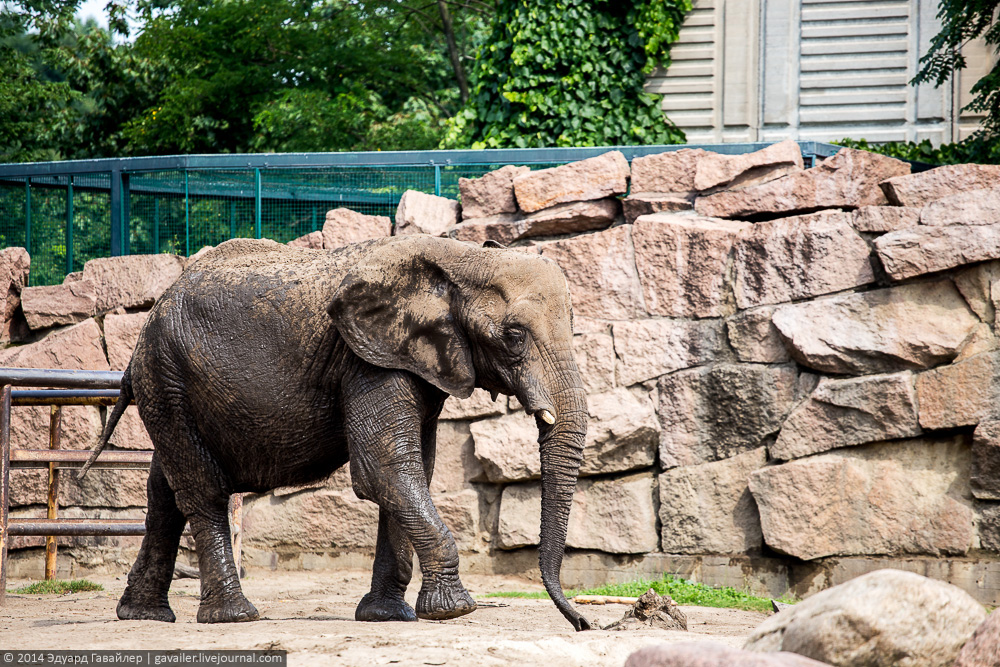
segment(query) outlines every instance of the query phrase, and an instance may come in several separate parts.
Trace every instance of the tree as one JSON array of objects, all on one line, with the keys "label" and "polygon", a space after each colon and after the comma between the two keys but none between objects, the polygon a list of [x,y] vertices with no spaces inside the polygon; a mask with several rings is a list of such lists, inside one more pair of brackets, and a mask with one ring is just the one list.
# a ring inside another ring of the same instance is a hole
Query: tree
[{"label": "tree", "polygon": [[683,141],[685,135],[662,115],[658,98],[643,92],[647,74],[658,64],[669,65],[669,45],[676,40],[686,12],[691,9],[690,0],[499,0],[491,33],[480,49],[473,71],[469,104],[453,119],[445,145],[478,147],[581,146],[625,144],[674,143]]},{"label": "tree", "polygon": [[[1000,50],[1000,24],[997,19],[1000,0],[940,0],[938,17],[942,22],[942,29],[932,40],[929,51],[921,59],[921,68],[911,83],[916,84],[932,81],[937,87],[950,81],[953,72],[965,68],[967,63],[960,49],[971,40],[981,37],[996,50]],[[975,99],[965,108],[971,111],[984,112],[983,134],[994,136],[1000,134],[1000,61],[989,73],[978,81],[971,89]]]}]

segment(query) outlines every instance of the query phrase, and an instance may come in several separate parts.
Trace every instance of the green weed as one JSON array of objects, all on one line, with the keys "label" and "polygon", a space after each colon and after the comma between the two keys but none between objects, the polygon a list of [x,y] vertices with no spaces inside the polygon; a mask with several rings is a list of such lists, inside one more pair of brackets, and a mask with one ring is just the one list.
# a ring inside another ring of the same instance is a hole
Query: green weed
[{"label": "green weed", "polygon": [[16,594],[60,594],[75,593],[91,591],[104,591],[103,586],[84,579],[76,580],[43,580],[9,591]]}]

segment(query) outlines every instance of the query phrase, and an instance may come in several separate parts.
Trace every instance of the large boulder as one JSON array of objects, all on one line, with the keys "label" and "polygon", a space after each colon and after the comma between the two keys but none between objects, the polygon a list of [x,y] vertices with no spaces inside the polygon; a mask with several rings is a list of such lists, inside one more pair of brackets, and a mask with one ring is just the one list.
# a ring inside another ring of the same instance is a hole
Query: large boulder
[{"label": "large boulder", "polygon": [[110,313],[104,319],[104,338],[107,351],[110,369],[123,371],[128,365],[142,329],[148,317],[148,312],[137,312],[133,313]]},{"label": "large boulder", "polygon": [[854,294],[847,294],[805,303],[781,306],[775,312],[772,320],[784,339],[791,354],[799,363],[819,371],[840,374],[869,374],[928,368],[954,359],[980,323],[949,279],[929,283],[920,283]]},{"label": "large boulder", "polygon": [[612,327],[616,356],[616,377],[619,385],[628,386],[656,378],[667,373],[703,364],[715,359],[721,351],[723,343],[722,322],[718,320],[687,321],[671,319],[616,321]]},{"label": "large boulder", "polygon": [[42,329],[79,322],[95,315],[97,303],[97,294],[92,283],[83,279],[65,284],[48,286],[26,287],[21,291],[21,306],[28,325],[32,329]]},{"label": "large boulder", "polygon": [[287,243],[288,246],[296,248],[315,249],[322,249],[324,246],[324,241],[323,232],[317,230],[304,235],[292,240]]},{"label": "large boulder", "polygon": [[[991,225],[1000,224],[1000,186],[991,188],[957,193],[932,202],[924,207],[920,213],[920,224],[934,226],[963,225]],[[997,180],[1000,181],[1000,173]]]},{"label": "large boulder", "polygon": [[602,319],[628,320],[641,316],[644,312],[641,286],[636,269],[631,226],[624,225],[592,234],[545,244],[541,255],[555,261],[566,275],[572,298],[574,315]]},{"label": "large boulder", "polygon": [[513,178],[514,192],[520,209],[528,213],[566,202],[600,199],[624,193],[628,190],[629,163],[620,151],[612,151],[599,156],[551,168],[523,173]]},{"label": "large boulder", "polygon": [[615,387],[615,356],[614,345],[612,336],[606,333],[587,333],[574,336],[573,341],[575,359],[587,394],[597,394],[609,391]]},{"label": "large boulder", "polygon": [[506,400],[500,399],[494,400],[487,391],[478,388],[473,391],[472,395],[465,399],[461,399],[451,396],[447,398],[439,418],[443,420],[461,420],[506,414]]},{"label": "large boulder", "polygon": [[402,196],[397,207],[395,219],[395,235],[420,234],[428,234],[434,236],[440,236],[461,220],[461,207],[459,203],[450,199],[413,190],[407,190]]},{"label": "large boulder", "polygon": [[922,207],[933,202],[957,193],[995,187],[1000,180],[1000,165],[959,164],[944,166],[914,174],[895,176],[886,180],[881,186],[889,201],[896,206]]},{"label": "large boulder", "polygon": [[878,570],[821,592],[765,620],[750,636],[745,648],[754,652],[788,651],[834,665],[846,667],[886,666],[903,667],[950,667],[964,644],[986,617],[986,610],[964,591],[955,586],[899,570]]},{"label": "large boulder", "polygon": [[643,648],[631,654],[625,663],[625,667],[828,667],[828,665],[796,654],[787,652],[767,653],[755,653],[708,641],[693,641],[680,643],[662,643]]},{"label": "large boulder", "polygon": [[997,381],[1000,376],[1000,353],[990,352],[977,355],[957,363],[917,374],[917,389],[920,425],[926,429],[946,429],[976,425],[984,418],[999,415]]},{"label": "large boulder", "polygon": [[938,440],[922,439],[867,445],[825,453],[758,470],[751,475],[749,487],[759,507],[765,543],[774,550],[806,561],[829,556],[914,554],[940,556],[966,554],[971,547],[974,533],[968,478],[971,464],[969,446],[962,436]]},{"label": "large boulder", "polygon": [[488,240],[507,245],[526,238],[567,234],[606,228],[612,224],[619,216],[621,205],[617,199],[602,199],[560,204],[525,215],[501,214],[486,218],[468,219],[448,231],[449,236],[458,240],[480,244]]},{"label": "large boulder", "polygon": [[972,466],[970,476],[971,489],[974,496],[979,499],[1000,500],[1000,420],[992,419],[987,421],[980,422],[975,429],[972,450]]},{"label": "large boulder", "polygon": [[92,283],[97,295],[97,313],[110,311],[118,307],[127,308],[145,308],[150,306],[180,275],[186,264],[186,258],[170,254],[156,254],[113,257],[92,259],[85,263],[82,278]]},{"label": "large boulder", "polygon": [[623,212],[626,223],[632,224],[641,216],[664,212],[673,212],[686,211],[693,208],[693,196],[664,193],[646,193],[631,191],[627,197],[622,200]]},{"label": "large boulder", "polygon": [[[322,248],[327,249],[335,249],[348,244],[378,238],[387,237],[391,234],[392,224],[388,216],[367,215],[345,208],[338,208],[327,212],[322,232]],[[416,204],[407,209],[404,206],[404,216],[408,214],[411,220],[417,217]],[[454,207],[445,205],[449,211]]]},{"label": "large boulder", "polygon": [[452,493],[473,488],[472,481],[485,479],[484,469],[475,455],[474,444],[468,423],[457,421],[440,421],[437,428],[435,469],[430,486],[431,494]]},{"label": "large boulder", "polygon": [[953,277],[956,287],[965,299],[969,306],[984,323],[996,326],[998,307],[1000,303],[1000,261],[994,261],[975,265],[956,272]]},{"label": "large boulder", "polygon": [[751,153],[729,155],[717,153],[709,153],[697,161],[694,183],[694,190],[703,191],[724,187],[728,188],[745,187],[762,183],[802,170],[804,165],[800,147],[796,141],[789,139]]},{"label": "large boulder", "polygon": [[[121,508],[131,507],[142,508],[147,504],[146,484],[149,473],[144,470],[91,470],[83,479],[74,474],[61,473],[58,499],[61,507]],[[23,470],[11,475],[12,505],[47,505],[48,470]]]},{"label": "large boulder", "polygon": [[[579,472],[583,476],[616,472],[648,467],[654,464],[659,431],[653,405],[649,398],[621,388],[610,393],[588,396],[589,425],[584,447],[584,460]],[[475,445],[475,454],[485,471],[487,479],[492,482],[520,481],[539,477],[541,472],[537,426],[534,419],[521,410],[501,417],[473,422],[470,426]]]},{"label": "large boulder", "polygon": [[633,227],[635,259],[644,293],[646,308],[649,314],[678,317],[716,317],[721,315],[729,254],[738,235],[751,228],[751,224],[667,213],[660,213],[638,218]]},{"label": "large boulder", "polygon": [[853,211],[852,219],[854,228],[860,232],[883,233],[911,227],[919,223],[922,209],[905,207],[883,206],[866,206]]},{"label": "large boulder", "polygon": [[998,658],[1000,654],[1000,614],[992,613],[980,624],[971,637],[961,649],[952,667],[996,667]]},{"label": "large boulder", "polygon": [[874,281],[868,246],[853,227],[850,213],[831,212],[779,219],[750,226],[740,237],[735,250],[735,294],[737,305],[741,308],[780,303],[831,293],[868,284]]},{"label": "large boulder", "polygon": [[513,179],[530,171],[530,167],[508,165],[475,179],[459,178],[459,187],[463,219],[482,218],[504,213],[516,213],[518,209],[513,186]]},{"label": "large boulder", "polygon": [[636,157],[632,159],[631,188],[632,192],[651,193],[671,193],[677,195],[685,195],[696,191],[695,182],[698,162],[711,153],[702,149],[682,149],[656,154]]},{"label": "large boulder", "polygon": [[[654,551],[658,548],[655,505],[656,485],[651,473],[639,473],[624,477],[614,478],[582,479],[578,481],[570,514],[566,544],[569,548],[598,550],[610,553],[636,554]],[[538,481],[526,484],[510,485],[504,488],[501,500],[498,525],[498,545],[502,550],[538,545],[541,510],[541,489]]]},{"label": "large boulder", "polygon": [[887,178],[909,173],[910,167],[907,163],[884,156],[843,147],[837,154],[815,166],[765,183],[740,189],[728,190],[697,198],[695,208],[700,214],[712,217],[735,218],[814,211],[818,209],[837,208],[855,209],[865,206],[886,204],[886,199],[878,184]]},{"label": "large boulder", "polygon": [[0,251],[0,298],[4,298],[4,322],[10,320],[19,304],[21,291],[27,286],[30,268],[30,258],[24,247],[8,247]]},{"label": "large boulder", "polygon": [[767,451],[763,446],[724,460],[670,469],[659,475],[659,514],[661,525],[661,548],[663,552],[675,554],[737,554],[760,548],[763,542],[757,506],[748,488],[749,475],[767,464]]},{"label": "large boulder", "polygon": [[247,498],[244,505],[242,534],[244,545],[249,548],[268,549],[279,547],[314,550],[323,549],[360,550],[364,552],[374,552],[378,525],[378,505],[359,499],[349,487],[341,488],[326,488],[300,491],[281,496],[271,493]]},{"label": "large boulder", "polygon": [[767,436],[777,432],[799,397],[798,374],[793,365],[724,364],[720,363],[665,375],[659,382],[659,412],[661,423],[660,462],[664,469],[725,459],[760,447]]},{"label": "large boulder", "polygon": [[897,438],[911,437],[920,434],[913,374],[907,370],[901,373],[842,379],[823,378],[808,399],[790,413],[770,451],[772,456],[779,459],[793,459],[841,447]]},{"label": "large boulder", "polygon": [[876,251],[888,275],[895,280],[900,280],[982,261],[1000,258],[1000,224],[971,226],[959,225],[944,227],[931,227],[922,225],[888,233],[874,241]]},{"label": "large boulder", "polygon": [[791,357],[779,332],[772,322],[775,306],[765,306],[742,311],[727,320],[726,327],[729,342],[740,361],[755,363],[782,363],[791,361]]}]

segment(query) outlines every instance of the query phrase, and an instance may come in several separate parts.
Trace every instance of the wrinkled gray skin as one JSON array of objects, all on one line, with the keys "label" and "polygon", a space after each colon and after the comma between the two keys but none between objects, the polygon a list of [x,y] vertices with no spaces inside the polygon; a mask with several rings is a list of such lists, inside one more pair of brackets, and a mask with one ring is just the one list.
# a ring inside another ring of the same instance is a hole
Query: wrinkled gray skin
[{"label": "wrinkled gray skin", "polygon": [[[579,630],[591,627],[565,600],[559,580],[568,519],[587,427],[585,395],[572,353],[571,306],[565,278],[555,263],[537,256],[499,248],[479,248],[447,239],[415,236],[383,239],[329,251],[294,249],[269,241],[237,240],[224,243],[192,264],[153,307],[123,379],[123,398],[133,397],[155,447],[148,485],[147,532],[116,612],[121,619],[175,620],[167,595],[183,525],[189,520],[196,542],[201,578],[200,623],[257,620],[258,612],[243,595],[230,544],[226,505],[231,493],[258,492],[322,479],[349,461],[355,493],[379,505],[379,526],[371,589],[356,609],[357,620],[449,619],[474,611],[476,605],[459,580],[457,545],[433,505],[428,488],[434,464],[437,419],[447,396],[468,397],[475,387],[515,396],[537,420],[542,468],[542,513],[539,558],[544,584],[559,610]],[[403,600],[416,550],[424,580],[414,609]],[[105,445],[126,403],[115,405],[100,447]],[[545,409],[556,417],[551,426],[541,418]]]}]

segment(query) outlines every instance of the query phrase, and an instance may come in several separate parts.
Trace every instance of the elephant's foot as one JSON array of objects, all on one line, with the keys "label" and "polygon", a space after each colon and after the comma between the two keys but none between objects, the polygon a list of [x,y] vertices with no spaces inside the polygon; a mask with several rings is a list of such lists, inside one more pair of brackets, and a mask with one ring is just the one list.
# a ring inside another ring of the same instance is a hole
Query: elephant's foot
[{"label": "elephant's foot", "polygon": [[477,607],[476,603],[462,585],[457,575],[438,578],[432,581],[425,579],[417,599],[416,614],[420,619],[437,620],[443,620],[455,618],[473,612]]},{"label": "elephant's foot", "polygon": [[126,590],[119,602],[116,612],[119,620],[149,620],[172,623],[177,619],[169,605],[165,601],[153,604],[142,604],[135,601],[134,597]]},{"label": "elephant's foot", "polygon": [[356,609],[355,616],[356,621],[372,621],[376,622],[389,621],[399,621],[412,622],[417,621],[417,616],[413,608],[400,596],[393,596],[377,595],[373,592],[369,592],[363,598]]},{"label": "elephant's foot", "polygon": [[246,622],[259,620],[259,614],[256,607],[241,595],[238,597],[216,601],[201,601],[197,615],[197,622],[202,623],[213,623]]}]

